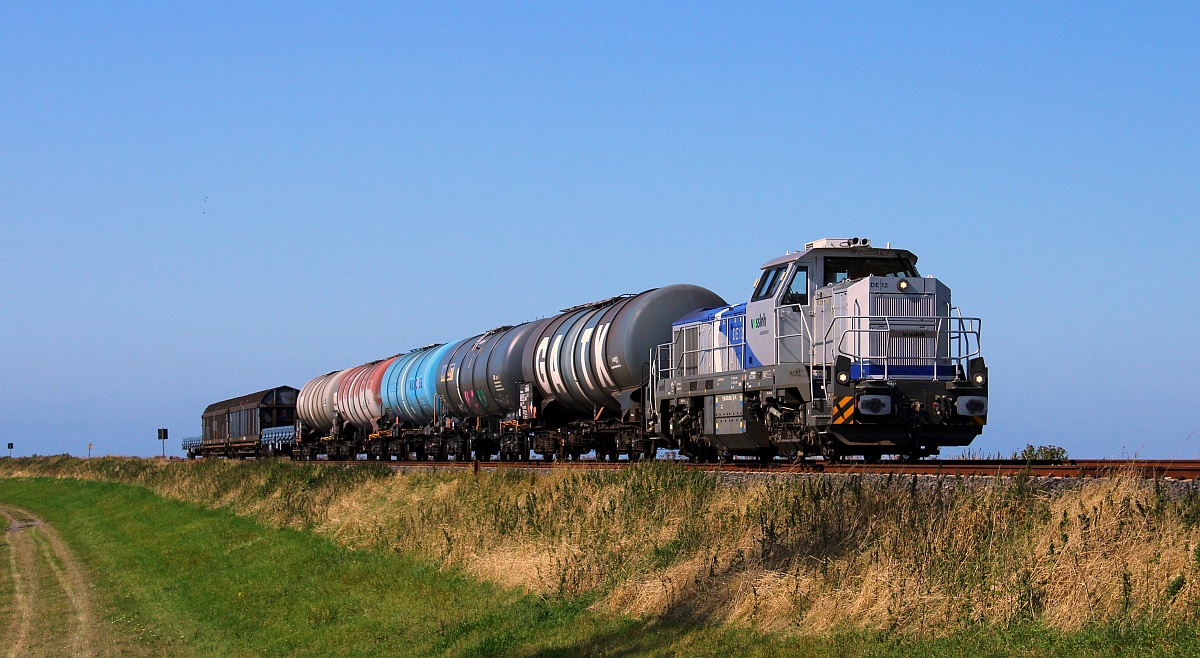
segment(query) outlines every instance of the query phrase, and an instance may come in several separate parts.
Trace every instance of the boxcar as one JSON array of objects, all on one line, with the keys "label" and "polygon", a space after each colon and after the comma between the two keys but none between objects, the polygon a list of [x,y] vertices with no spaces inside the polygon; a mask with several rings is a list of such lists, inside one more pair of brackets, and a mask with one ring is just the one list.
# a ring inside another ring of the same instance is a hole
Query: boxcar
[{"label": "boxcar", "polygon": [[289,429],[294,429],[298,389],[288,386],[280,386],[211,404],[202,413],[202,433],[199,444],[186,447],[190,458],[198,456],[235,457],[261,457],[289,453],[291,444]]}]

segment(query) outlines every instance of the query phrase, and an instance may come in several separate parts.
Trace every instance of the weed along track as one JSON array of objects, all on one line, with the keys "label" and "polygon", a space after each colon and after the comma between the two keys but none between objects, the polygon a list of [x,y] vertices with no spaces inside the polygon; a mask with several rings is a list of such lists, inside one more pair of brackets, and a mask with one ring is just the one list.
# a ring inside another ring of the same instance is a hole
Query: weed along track
[{"label": "weed along track", "polygon": [[[201,645],[200,655],[326,655],[354,645],[342,655],[538,655],[519,647],[572,647],[552,655],[583,655],[589,647],[621,644],[629,651],[595,655],[697,655],[697,644],[714,637],[728,649],[700,655],[756,655],[735,647],[738,637],[782,648],[757,655],[1200,655],[1200,485],[1200,480],[1147,479],[1146,462],[1104,462],[1116,477],[1041,477],[1034,463],[1029,477],[1001,476],[1004,464],[947,460],[939,477],[915,470],[929,464],[840,464],[824,474],[780,464],[764,469],[732,464],[691,467],[662,460],[617,467],[586,463],[541,466],[396,462],[345,464],[325,462],[46,457],[0,461],[0,498],[49,519],[97,573],[98,599],[107,611],[109,579],[136,594],[113,604],[174,646]],[[64,588],[46,565],[36,591],[20,588],[1,655],[26,619],[27,646],[43,635],[38,604]],[[12,565],[46,559],[35,542],[20,550],[17,539],[44,538],[45,527],[31,526],[10,536]],[[656,633],[671,651],[649,651],[629,628]],[[953,476],[961,464],[991,469],[987,475]],[[393,640],[411,631],[421,649],[407,651]],[[1141,651],[1178,640],[1187,652]],[[60,655],[88,642],[69,639],[58,644]],[[907,473],[896,477],[865,472],[867,466]],[[483,636],[500,643],[503,650],[483,650]],[[1115,641],[1129,650],[1099,651]],[[24,581],[28,566],[12,569]],[[9,508],[13,519],[31,518]]]},{"label": "weed along track", "polygon": [[8,642],[4,649],[7,657],[60,655],[67,656],[93,656],[94,617],[88,582],[77,560],[52,527],[23,509],[0,505],[0,514],[7,520],[6,545],[13,596],[10,619],[6,620]]},{"label": "weed along track", "polygon": [[[932,476],[986,476],[1009,477],[1022,475],[1053,478],[1099,478],[1117,476],[1132,476],[1145,478],[1200,479],[1200,460],[1051,460],[1029,461],[1014,459],[947,459],[943,460],[923,460],[913,463],[898,461],[877,462],[853,461],[828,462],[817,460],[794,463],[778,462],[762,464],[750,462],[702,463],[674,462],[679,466],[687,469],[718,473],[787,475],[820,473],[835,474],[913,475]],[[401,461],[383,462],[387,467],[397,470],[446,469],[550,471],[559,470],[613,470],[630,467],[630,462],[602,462],[583,459],[576,461],[536,461],[514,462],[478,461]],[[380,462],[358,461],[326,461],[296,462],[311,465],[378,465]]]}]

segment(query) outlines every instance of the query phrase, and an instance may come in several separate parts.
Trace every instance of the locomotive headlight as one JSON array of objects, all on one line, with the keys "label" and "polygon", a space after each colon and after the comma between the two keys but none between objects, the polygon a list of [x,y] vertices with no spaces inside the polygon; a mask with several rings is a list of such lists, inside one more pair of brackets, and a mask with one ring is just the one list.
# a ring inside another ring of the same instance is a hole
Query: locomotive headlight
[{"label": "locomotive headlight", "polygon": [[981,396],[962,396],[956,399],[956,411],[959,415],[966,416],[982,416],[987,414],[988,404],[988,398]]},{"label": "locomotive headlight", "polygon": [[892,411],[892,401],[890,396],[886,395],[863,395],[858,398],[857,407],[859,412],[865,415],[878,416],[889,415]]},{"label": "locomotive headlight", "polygon": [[837,381],[842,384],[846,384],[849,380],[849,373],[843,371],[837,373],[836,376]]},{"label": "locomotive headlight", "polygon": [[903,292],[909,289],[910,285],[908,281],[902,279],[897,285],[898,289]]},{"label": "locomotive headlight", "polygon": [[982,386],[986,382],[986,377],[984,373],[980,372],[975,374],[973,377],[974,384]]}]

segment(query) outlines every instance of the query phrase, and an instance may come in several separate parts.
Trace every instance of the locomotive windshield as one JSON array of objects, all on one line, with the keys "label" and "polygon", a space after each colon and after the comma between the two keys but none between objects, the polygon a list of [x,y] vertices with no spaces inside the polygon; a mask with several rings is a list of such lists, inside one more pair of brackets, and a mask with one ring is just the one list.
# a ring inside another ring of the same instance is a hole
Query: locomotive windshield
[{"label": "locomotive windshield", "polygon": [[847,279],[857,279],[869,276],[892,277],[913,277],[918,276],[915,269],[905,258],[861,258],[827,257],[825,261],[824,276],[824,285],[831,285]]},{"label": "locomotive windshield", "polygon": [[779,283],[782,279],[788,266],[784,265],[765,271],[760,278],[754,294],[751,301],[756,301],[767,298],[772,297],[775,293]]}]

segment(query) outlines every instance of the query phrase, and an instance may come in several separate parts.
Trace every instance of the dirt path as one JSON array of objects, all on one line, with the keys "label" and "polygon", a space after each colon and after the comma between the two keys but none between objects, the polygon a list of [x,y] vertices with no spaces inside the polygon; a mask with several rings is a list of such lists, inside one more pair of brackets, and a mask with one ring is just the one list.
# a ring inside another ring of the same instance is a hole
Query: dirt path
[{"label": "dirt path", "polygon": [[[9,658],[24,656],[57,654],[89,657],[93,655],[95,629],[93,604],[90,595],[90,587],[78,561],[53,528],[23,509],[0,505],[0,514],[8,521],[6,537],[9,548],[9,565],[14,591],[6,654]],[[69,620],[61,620],[62,612],[49,603],[50,599],[57,596],[69,601]],[[51,592],[43,591],[41,580],[47,569],[52,573],[60,591]],[[53,634],[53,627],[64,622],[69,631],[65,638]]]}]

